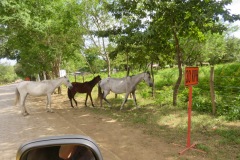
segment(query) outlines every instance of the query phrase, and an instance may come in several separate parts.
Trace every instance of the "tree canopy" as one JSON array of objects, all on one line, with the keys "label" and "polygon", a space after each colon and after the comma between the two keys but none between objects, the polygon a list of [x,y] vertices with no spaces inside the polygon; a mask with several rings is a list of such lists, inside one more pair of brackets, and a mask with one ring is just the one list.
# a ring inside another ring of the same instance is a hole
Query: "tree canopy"
[{"label": "tree canopy", "polygon": [[163,0],[159,1],[153,0],[141,0],[137,1],[133,0],[89,0],[91,1],[61,0],[52,1],[46,0],[38,1],[30,0],[26,1],[10,0],[0,0],[0,58],[6,57],[12,59],[16,59],[19,64],[17,67],[20,74],[24,76],[40,73],[44,71],[51,73],[53,77],[59,76],[59,69],[64,66],[73,70],[81,69],[85,71],[87,68],[90,72],[95,73],[107,68],[109,77],[113,67],[123,68],[138,67],[144,69],[151,64],[157,63],[163,67],[167,65],[173,66],[177,64],[179,77],[174,87],[173,100],[173,104],[176,105],[178,89],[182,79],[182,65],[191,65],[208,61],[211,65],[239,60],[239,39],[226,35],[231,28],[225,22],[233,22],[240,19],[240,15],[235,15],[230,13],[226,6],[231,4],[232,0]]},{"label": "tree canopy", "polygon": [[[109,10],[123,25],[116,24],[114,28],[118,28],[109,33],[117,33],[116,39],[114,39],[117,44],[117,53],[124,52],[130,53],[130,51],[137,52],[140,58],[151,61],[158,59],[156,55],[160,56],[163,58],[169,58],[163,55],[170,55],[174,52],[179,71],[179,77],[174,87],[173,100],[173,104],[176,105],[178,89],[182,79],[182,67],[184,59],[183,42],[190,38],[195,39],[200,42],[206,39],[207,33],[217,33],[222,34],[227,28],[222,21],[234,22],[235,20],[239,20],[239,15],[233,15],[224,7],[232,2],[229,0],[220,1],[210,0],[203,1],[189,0],[167,0],[157,1],[153,0],[130,1],[119,0],[108,3],[107,6]],[[136,62],[141,62],[137,57]],[[165,62],[168,59],[164,59]]]},{"label": "tree canopy", "polygon": [[0,20],[2,37],[1,35],[2,44],[0,57],[7,57],[11,59],[16,59],[21,65],[28,75],[41,72],[42,71],[52,71],[53,75],[58,76],[58,71],[61,63],[74,57],[74,52],[82,47],[83,41],[82,35],[83,35],[81,27],[79,25],[79,16],[81,16],[81,5],[72,0],[66,1],[65,0],[51,1],[46,0],[42,1],[30,1],[4,0],[0,2],[0,10],[1,16]]}]

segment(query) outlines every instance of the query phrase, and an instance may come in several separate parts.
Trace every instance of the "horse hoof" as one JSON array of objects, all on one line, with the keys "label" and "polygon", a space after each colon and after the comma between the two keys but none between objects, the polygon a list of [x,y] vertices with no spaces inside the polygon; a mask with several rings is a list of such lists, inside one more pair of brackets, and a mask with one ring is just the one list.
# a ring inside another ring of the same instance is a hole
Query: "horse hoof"
[{"label": "horse hoof", "polygon": [[24,115],[22,116],[26,116],[30,114],[26,112],[22,114]]}]

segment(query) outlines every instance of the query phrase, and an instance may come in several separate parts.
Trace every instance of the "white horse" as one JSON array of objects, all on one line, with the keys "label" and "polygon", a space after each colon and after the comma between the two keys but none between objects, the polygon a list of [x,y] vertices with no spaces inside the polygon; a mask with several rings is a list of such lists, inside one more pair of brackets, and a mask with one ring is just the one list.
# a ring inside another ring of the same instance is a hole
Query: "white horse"
[{"label": "white horse", "polygon": [[[138,108],[136,100],[135,92],[137,84],[141,82],[143,80],[151,87],[153,86],[153,82],[152,80],[149,72],[145,72],[137,75],[125,77],[123,78],[109,78],[109,77],[100,81],[98,87],[99,91],[99,95],[101,106],[102,108],[102,99],[104,99],[108,104],[110,108],[111,106],[111,105],[107,99],[106,98],[106,97],[109,93],[111,91],[117,94],[126,93],[125,96],[125,98],[121,106],[120,111],[126,102],[130,93],[132,93],[136,107]],[[101,88],[103,90],[103,94],[101,90]]]},{"label": "white horse", "polygon": [[[16,88],[15,94],[16,96],[15,106],[16,105],[19,103],[20,100],[20,105],[22,108],[22,114],[25,116],[29,114],[26,109],[25,105],[25,101],[28,94],[34,96],[38,96],[47,95],[47,101],[46,106],[47,112],[53,112],[51,108],[51,95],[57,87],[58,87],[63,84],[67,86],[68,88],[72,88],[72,84],[71,83],[67,77],[62,77],[57,79],[51,80],[46,80],[39,82],[30,81],[26,81],[20,82]],[[49,104],[49,108],[48,106]]]}]

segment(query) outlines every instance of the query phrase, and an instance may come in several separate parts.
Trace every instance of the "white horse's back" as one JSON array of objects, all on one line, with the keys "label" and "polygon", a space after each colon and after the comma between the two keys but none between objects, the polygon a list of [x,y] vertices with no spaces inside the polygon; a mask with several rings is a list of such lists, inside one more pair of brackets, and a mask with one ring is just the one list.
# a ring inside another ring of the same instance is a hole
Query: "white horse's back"
[{"label": "white horse's back", "polygon": [[20,83],[17,87],[19,91],[19,92],[24,93],[26,93],[33,96],[38,96],[47,95],[47,93],[50,93],[52,89],[53,88],[49,87],[48,83],[44,82],[27,81],[24,81]]},{"label": "white horse's back", "polygon": [[109,90],[117,94],[126,93],[127,89],[126,80],[126,78],[119,78],[121,79],[113,78],[108,78],[101,80],[100,85],[100,87],[104,90]]}]

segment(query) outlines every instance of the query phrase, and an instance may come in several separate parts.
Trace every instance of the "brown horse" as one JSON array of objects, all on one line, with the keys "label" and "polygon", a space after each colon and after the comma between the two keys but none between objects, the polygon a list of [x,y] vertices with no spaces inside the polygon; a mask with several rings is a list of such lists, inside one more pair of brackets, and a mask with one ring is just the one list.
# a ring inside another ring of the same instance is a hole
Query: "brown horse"
[{"label": "brown horse", "polygon": [[68,89],[68,97],[70,100],[72,108],[74,108],[73,104],[72,103],[72,98],[75,102],[75,103],[77,107],[77,102],[74,98],[75,94],[78,93],[86,93],[85,106],[87,106],[87,100],[89,95],[90,97],[93,108],[94,106],[92,99],[91,93],[93,88],[101,79],[101,77],[99,75],[95,77],[90,81],[82,83],[76,82],[72,82],[72,86],[74,86],[70,89]]}]

